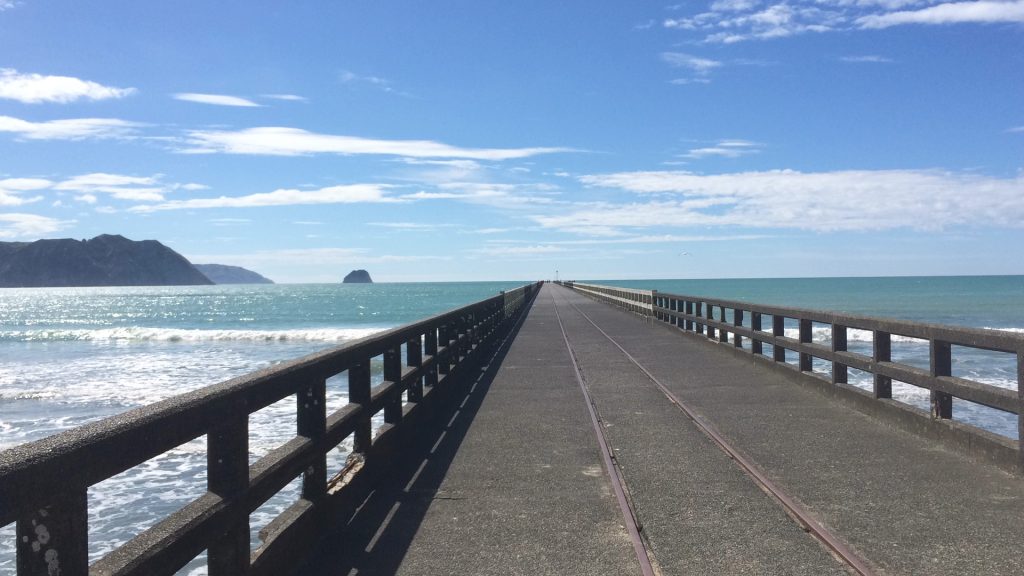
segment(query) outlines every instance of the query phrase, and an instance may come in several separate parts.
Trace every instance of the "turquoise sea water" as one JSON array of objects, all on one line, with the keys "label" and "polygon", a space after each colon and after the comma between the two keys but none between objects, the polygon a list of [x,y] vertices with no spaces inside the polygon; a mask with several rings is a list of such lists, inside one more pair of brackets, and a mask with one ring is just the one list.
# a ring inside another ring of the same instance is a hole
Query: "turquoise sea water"
[{"label": "turquoise sea water", "polygon": [[[641,289],[651,289],[670,294],[699,296],[810,309],[830,310],[923,322],[992,329],[1024,334],[1024,276],[956,276],[948,277],[809,278],[799,279],[659,280],[583,280],[589,282]],[[1017,388],[1017,358],[1012,354],[983,351],[954,346],[952,375],[1010,389]],[[954,418],[1013,439],[1018,437],[1017,416],[954,398]],[[930,363],[928,341],[893,335],[893,359],[927,371]],[[930,395],[928,391],[904,383],[893,382],[893,398],[924,410],[929,410]],[[852,329],[848,334],[850,351],[871,355],[871,333]],[[871,387],[871,376],[851,369],[850,383],[867,389]],[[827,327],[815,328],[814,342],[830,344],[831,335]],[[815,359],[814,370],[826,376],[832,367],[826,362]],[[795,338],[799,332],[795,321],[787,320],[786,334]]]},{"label": "turquoise sea water", "polygon": [[720,298],[760,303],[891,317],[909,320],[976,327],[1006,328],[1024,330],[1024,276],[949,276],[945,277],[898,277],[696,280],[598,280],[593,282],[679,294]]},{"label": "turquoise sea water", "polygon": [[[226,286],[133,288],[0,289],[0,449],[38,438],[392,327],[491,296],[522,282],[406,284]],[[802,279],[590,281],[666,292],[903,318],[913,320],[1024,332],[1024,276],[1001,277],[865,278]],[[200,439],[90,489],[90,553],[95,559],[204,491],[205,443]],[[294,435],[294,402],[282,401],[255,414],[251,420],[251,461]],[[955,358],[955,374],[1006,387],[1016,387],[1016,362],[1005,355],[963,354]],[[1016,419],[974,406],[954,405],[955,416],[1011,437],[1016,437]],[[0,529],[0,574],[13,574],[13,525]],[[910,362],[927,362],[927,347],[908,340],[893,349]],[[294,495],[288,492],[253,515],[254,533]],[[896,386],[893,393],[912,405],[927,402],[927,392]],[[338,407],[347,401],[343,382],[330,384],[331,402]],[[343,445],[332,458],[335,465],[342,463],[348,447]],[[203,574],[200,561],[184,573]]]},{"label": "turquoise sea water", "polygon": [[[474,302],[518,286],[521,282],[476,283],[287,285],[117,288],[0,289],[0,450],[358,338]],[[205,485],[205,440],[200,438],[89,489],[90,558],[97,559],[202,493]],[[295,400],[287,399],[255,413],[250,420],[250,461],[254,461],[294,434]],[[295,483],[252,515],[253,543],[259,543],[257,531],[295,498],[299,485]],[[14,574],[14,526],[0,527],[0,575]],[[329,408],[338,408],[348,402],[344,378],[330,383]],[[343,444],[330,458],[335,467],[341,466],[350,447]],[[182,571],[187,574],[205,574],[201,560]]]}]

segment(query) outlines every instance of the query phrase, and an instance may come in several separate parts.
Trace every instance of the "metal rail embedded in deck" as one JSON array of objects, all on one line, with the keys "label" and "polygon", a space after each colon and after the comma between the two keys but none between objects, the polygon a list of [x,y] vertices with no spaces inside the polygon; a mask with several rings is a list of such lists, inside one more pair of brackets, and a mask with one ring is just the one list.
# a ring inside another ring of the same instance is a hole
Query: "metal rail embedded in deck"
[{"label": "metal rail embedded in deck", "polygon": [[[848,385],[849,368],[872,375],[872,388],[869,396],[877,400],[891,402],[893,380],[930,390],[931,419],[948,422],[954,418],[952,399],[958,398],[1018,416],[1018,438],[1016,442],[964,423],[957,423],[956,432],[963,442],[973,443],[976,448],[993,453],[995,461],[1024,472],[1024,387],[1024,335],[996,330],[978,329],[790,307],[764,305],[746,302],[570,282],[558,283],[610,303],[651,317],[693,334],[742,350],[806,377],[841,389],[855,396],[865,396],[865,391]],[[952,375],[952,355],[955,346],[1011,354],[1016,358],[1017,391]],[[892,360],[893,335],[927,341],[929,348],[929,370]],[[851,329],[871,332],[872,355],[862,354],[848,350],[848,337]],[[832,342],[828,345],[813,342],[813,328],[815,323],[826,325]],[[829,363],[831,375],[827,378],[814,370],[814,359]],[[796,321],[797,338],[785,336],[786,320]],[[787,362],[786,351],[796,353],[796,363]],[[771,356],[766,356],[765,345],[771,346]],[[966,429],[969,435],[958,434]]]},{"label": "metal rail embedded in deck", "polygon": [[[275,367],[173,398],[0,453],[0,527],[17,521],[17,574],[91,574],[96,575],[173,574],[206,550],[210,575],[283,574],[326,528],[326,519],[356,506],[399,443],[427,418],[427,414],[510,331],[540,286],[532,284],[428,319],[393,329]],[[207,492],[89,566],[88,559],[87,488],[203,435],[207,437]],[[297,396],[295,437],[249,465],[249,415],[291,395]],[[301,475],[301,497],[267,526],[263,544],[251,553],[249,515]],[[326,409],[327,379],[347,372],[349,403],[329,415]],[[343,470],[329,482],[326,453],[351,436],[354,448]],[[370,362],[380,356],[383,361],[383,382],[372,387]],[[371,418],[383,410],[383,424],[372,437]]]}]

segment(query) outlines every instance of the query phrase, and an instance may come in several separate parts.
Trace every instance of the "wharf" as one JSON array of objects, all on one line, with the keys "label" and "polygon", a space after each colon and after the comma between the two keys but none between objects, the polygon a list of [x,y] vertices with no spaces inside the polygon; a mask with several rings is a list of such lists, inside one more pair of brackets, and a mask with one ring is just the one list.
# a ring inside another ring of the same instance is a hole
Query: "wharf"
[{"label": "wharf", "polygon": [[[400,466],[345,526],[335,531],[301,572],[315,575],[356,574],[841,574],[855,571],[795,520],[673,402],[683,403],[807,515],[814,527],[830,534],[870,574],[1024,574],[1024,480],[992,464],[971,458],[858,411],[711,341],[682,336],[677,328],[655,323],[551,283],[543,285],[513,342],[495,358],[443,432],[422,436]],[[624,514],[615,485],[622,484],[629,505]],[[615,466],[608,470],[600,439],[604,439]],[[588,407],[590,401],[600,421],[595,428]]]}]

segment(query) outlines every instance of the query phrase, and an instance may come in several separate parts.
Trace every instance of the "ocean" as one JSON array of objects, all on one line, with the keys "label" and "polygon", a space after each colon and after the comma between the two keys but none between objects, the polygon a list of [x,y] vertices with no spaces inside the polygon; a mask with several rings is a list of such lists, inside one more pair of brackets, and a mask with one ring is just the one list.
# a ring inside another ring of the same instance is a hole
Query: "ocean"
[{"label": "ocean", "polygon": [[[0,450],[182,393],[473,302],[518,286],[523,282],[478,282],[470,283],[424,283],[112,288],[0,289]],[[803,279],[586,281],[683,294],[901,318],[911,320],[1024,332],[1024,276],[988,277],[823,278]],[[205,441],[200,439],[90,488],[90,558],[97,559],[205,491]],[[255,460],[294,434],[294,402],[288,399],[260,411],[251,418],[250,461]],[[954,374],[1009,388],[1016,388],[1016,358],[970,352],[955,355]],[[986,408],[954,402],[954,417],[1016,439],[1016,419]],[[259,543],[258,530],[296,496],[298,483],[252,515],[254,546]],[[14,526],[0,527],[0,575],[14,574]],[[927,346],[909,339],[894,345],[894,356],[913,364],[927,363]],[[896,384],[893,397],[915,405],[927,404],[927,392]],[[329,408],[346,403],[344,382],[331,382]],[[332,466],[340,466],[351,446],[343,445],[331,456]],[[201,559],[181,572],[192,575],[205,574]],[[857,335],[851,334],[851,349],[856,349]]]}]

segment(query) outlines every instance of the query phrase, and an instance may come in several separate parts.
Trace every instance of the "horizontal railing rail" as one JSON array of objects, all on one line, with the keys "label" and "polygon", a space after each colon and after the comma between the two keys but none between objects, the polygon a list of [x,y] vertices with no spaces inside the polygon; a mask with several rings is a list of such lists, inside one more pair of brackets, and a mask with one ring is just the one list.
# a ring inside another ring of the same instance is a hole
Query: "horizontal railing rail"
[{"label": "horizontal railing rail", "polygon": [[[311,545],[324,530],[323,521],[355,506],[377,470],[383,469],[402,438],[410,437],[432,408],[510,331],[539,289],[538,282],[414,323],[391,329],[312,355],[0,452],[0,527],[16,522],[17,574],[173,574],[206,550],[210,575],[277,574],[294,567],[297,549]],[[204,494],[89,566],[88,557],[87,488],[204,435],[207,441],[207,489]],[[249,465],[248,422],[252,413],[290,396],[296,396],[296,436]],[[251,553],[249,514],[301,476],[301,497],[261,531],[262,545]],[[348,403],[330,414],[326,407],[327,380],[344,372],[348,379]],[[354,447],[344,468],[329,481],[326,454],[350,437]],[[371,361],[382,359],[384,381],[372,386]],[[371,417],[383,411],[383,422],[373,435]]]},{"label": "horizontal railing rail", "polygon": [[[936,420],[953,420],[953,397],[1018,416],[1018,437],[1015,448],[1018,468],[1024,472],[1024,451],[1020,448],[1024,437],[1024,404],[1024,335],[1000,330],[979,329],[791,307],[764,305],[740,301],[674,294],[652,291],[652,317],[680,329],[735,348],[829,384],[847,387],[850,368],[867,373],[872,377],[871,397],[881,400],[891,399],[893,380],[929,390],[931,417]],[[1017,389],[1010,389],[953,375],[953,351],[958,347],[1009,354],[1015,356]],[[930,366],[926,369],[893,359],[893,336],[920,340],[928,345]],[[870,333],[870,355],[849,350],[850,334],[854,329]],[[586,285],[588,289],[580,291],[632,310],[629,304],[602,296],[608,290],[624,290],[616,287]],[[828,335],[828,344],[813,341],[815,324]],[[815,359],[825,362],[830,372],[828,378],[815,369]],[[787,322],[795,329],[795,337],[786,335]],[[787,359],[786,351],[794,353],[794,363]],[[579,289],[570,282],[558,282],[564,286]],[[984,435],[980,428],[961,423]]]},{"label": "horizontal railing rail", "polygon": [[567,286],[613,304],[627,309],[644,316],[650,316],[653,312],[654,297],[655,291],[616,287],[569,281],[567,282],[558,282],[558,284]]}]

